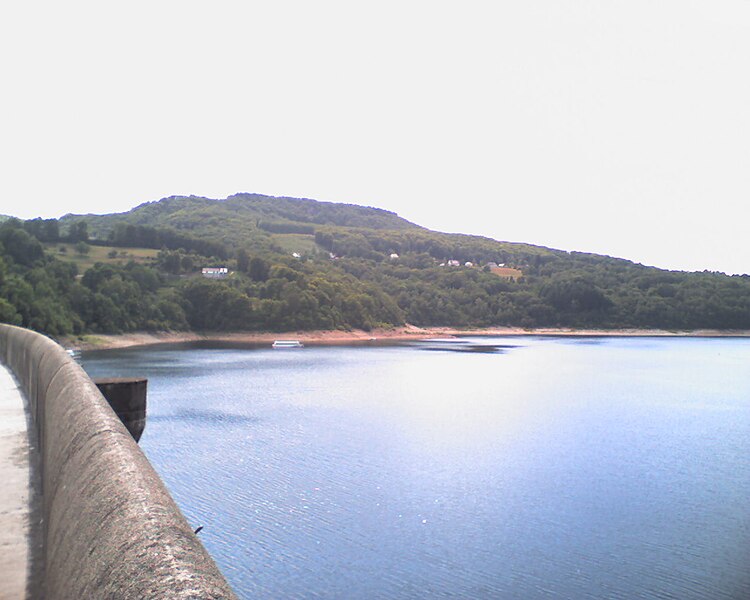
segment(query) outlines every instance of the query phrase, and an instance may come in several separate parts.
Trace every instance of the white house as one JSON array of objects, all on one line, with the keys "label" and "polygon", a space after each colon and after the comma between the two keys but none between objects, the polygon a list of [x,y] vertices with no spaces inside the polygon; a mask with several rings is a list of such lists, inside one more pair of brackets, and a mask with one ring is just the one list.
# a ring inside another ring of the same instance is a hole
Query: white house
[{"label": "white house", "polygon": [[228,276],[228,267],[203,267],[201,273],[203,277],[209,278],[222,279]]}]

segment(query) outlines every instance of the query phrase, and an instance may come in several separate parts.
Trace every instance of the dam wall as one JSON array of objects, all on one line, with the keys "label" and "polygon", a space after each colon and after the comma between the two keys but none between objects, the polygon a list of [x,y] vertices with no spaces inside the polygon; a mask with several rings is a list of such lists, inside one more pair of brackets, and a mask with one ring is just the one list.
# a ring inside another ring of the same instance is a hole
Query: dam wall
[{"label": "dam wall", "polygon": [[58,344],[43,335],[17,327],[0,324],[0,360],[12,371],[26,396],[38,443],[41,490],[43,565],[38,571],[43,580],[35,586],[47,600],[114,599],[205,599],[236,598],[229,586],[183,516],[144,454],[86,373]]}]

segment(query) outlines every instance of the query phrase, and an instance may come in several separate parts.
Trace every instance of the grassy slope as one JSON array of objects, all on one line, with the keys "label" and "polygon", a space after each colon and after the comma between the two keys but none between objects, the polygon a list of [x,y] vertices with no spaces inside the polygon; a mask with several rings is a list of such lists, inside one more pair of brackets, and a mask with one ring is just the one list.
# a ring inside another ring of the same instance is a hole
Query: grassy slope
[{"label": "grassy slope", "polygon": [[313,235],[297,234],[272,234],[271,238],[275,244],[279,246],[285,253],[291,253],[295,252],[304,255],[313,255],[319,253],[328,253],[315,243],[315,239]]},{"label": "grassy slope", "polygon": [[[140,248],[116,248],[105,246],[89,246],[90,250],[88,254],[79,254],[75,248],[75,244],[63,243],[44,243],[46,253],[55,257],[60,260],[76,264],[80,275],[97,262],[111,264],[125,264],[131,261],[143,264],[150,264],[155,260],[159,250]],[[117,251],[118,255],[115,259],[108,256],[111,250]],[[65,252],[61,252],[61,248],[65,248]]]}]

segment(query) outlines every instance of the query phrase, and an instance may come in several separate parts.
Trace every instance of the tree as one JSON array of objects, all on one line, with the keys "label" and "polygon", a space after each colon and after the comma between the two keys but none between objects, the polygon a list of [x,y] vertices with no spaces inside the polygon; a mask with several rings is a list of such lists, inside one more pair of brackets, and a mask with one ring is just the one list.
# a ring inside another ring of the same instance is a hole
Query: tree
[{"label": "tree", "polygon": [[203,279],[194,279],[189,281],[182,287],[183,297],[187,302],[185,313],[188,322],[192,328],[202,330],[247,330],[256,328],[256,319],[251,298],[221,281],[210,281]]},{"label": "tree", "polygon": [[237,264],[237,271],[243,273],[247,273],[249,269],[250,259],[248,253],[244,248],[240,248],[237,252],[237,258],[236,256]]},{"label": "tree", "polygon": [[24,230],[9,223],[0,228],[0,242],[4,246],[6,254],[18,264],[26,266],[31,266],[44,258],[44,253],[43,248],[38,240]]},{"label": "tree", "polygon": [[181,269],[185,272],[189,273],[193,271],[194,267],[194,262],[193,258],[189,255],[184,255],[181,260]]},{"label": "tree", "polygon": [[59,222],[55,219],[46,219],[37,218],[23,222],[23,227],[27,232],[35,237],[40,241],[45,242],[57,242],[59,239]]},{"label": "tree", "polygon": [[0,297],[0,322],[15,325],[21,325],[22,321],[21,314],[20,316],[13,305],[12,305],[5,299]]},{"label": "tree", "polygon": [[588,277],[575,275],[571,276],[565,275],[553,279],[542,287],[539,295],[546,300],[555,308],[562,311],[570,311],[574,312],[607,309],[613,304],[603,293]]},{"label": "tree", "polygon": [[173,251],[162,249],[157,256],[158,265],[166,272],[176,275],[180,273],[182,263],[180,251]]},{"label": "tree", "polygon": [[84,221],[77,221],[71,225],[68,234],[68,240],[73,243],[78,242],[87,242],[89,238],[88,229],[88,224]]},{"label": "tree", "polygon": [[251,279],[255,281],[262,282],[266,281],[268,278],[271,266],[267,261],[259,257],[253,257],[249,263],[248,273]]}]

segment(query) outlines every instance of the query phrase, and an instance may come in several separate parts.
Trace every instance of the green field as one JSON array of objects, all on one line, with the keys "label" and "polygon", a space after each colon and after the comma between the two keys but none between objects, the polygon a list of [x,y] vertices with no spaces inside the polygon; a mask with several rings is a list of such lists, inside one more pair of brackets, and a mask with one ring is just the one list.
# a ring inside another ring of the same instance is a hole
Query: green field
[{"label": "green field", "polygon": [[286,252],[291,253],[295,252],[304,255],[312,255],[326,251],[316,244],[314,235],[304,234],[272,234],[272,240]]},{"label": "green field", "polygon": [[[44,243],[46,253],[64,261],[71,262],[77,265],[79,274],[81,274],[98,262],[112,264],[126,264],[131,261],[142,264],[150,264],[154,262],[159,250],[143,248],[118,248],[106,246],[88,246],[89,250],[88,254],[82,254],[77,251],[75,244],[67,243]],[[109,255],[114,251],[118,255],[114,257]]]}]

